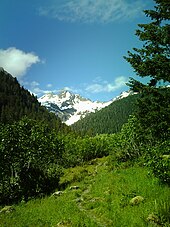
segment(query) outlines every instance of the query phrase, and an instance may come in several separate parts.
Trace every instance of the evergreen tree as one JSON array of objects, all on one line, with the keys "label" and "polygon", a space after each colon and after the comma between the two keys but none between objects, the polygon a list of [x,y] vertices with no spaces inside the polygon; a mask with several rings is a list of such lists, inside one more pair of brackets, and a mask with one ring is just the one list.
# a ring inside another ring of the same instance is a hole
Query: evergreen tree
[{"label": "evergreen tree", "polygon": [[[150,77],[150,82],[148,86],[152,87],[156,86],[157,83],[162,80],[165,82],[170,82],[170,24],[168,23],[170,18],[170,5],[169,1],[161,0],[155,0],[156,3],[155,10],[144,10],[146,16],[151,18],[152,22],[148,24],[140,24],[138,25],[140,29],[136,30],[136,34],[142,42],[143,40],[144,42],[142,49],[134,48],[132,49],[136,52],[133,53],[129,51],[128,52],[129,57],[124,58],[131,64],[138,76],[143,77]],[[133,89],[139,82],[132,79],[130,83]],[[141,82],[140,85],[139,87],[141,87]]]},{"label": "evergreen tree", "polygon": [[[155,0],[156,5],[153,10],[145,10],[145,15],[151,19],[151,23],[145,24],[138,24],[139,28],[136,32],[136,34],[139,38],[139,40],[144,42],[142,48],[133,48],[134,52],[128,51],[128,57],[124,57],[131,65],[138,76],[144,78],[149,78],[150,80],[148,84],[144,84],[132,78],[131,77],[128,84],[131,88],[131,90],[140,92],[141,94],[138,104],[138,110],[136,114],[139,121],[145,133],[147,132],[147,135],[151,135],[150,138],[166,140],[169,136],[168,131],[170,124],[170,89],[164,85],[170,82],[170,26],[169,22],[170,16],[170,5],[169,1],[163,0]],[[164,86],[161,87],[162,82]]]}]

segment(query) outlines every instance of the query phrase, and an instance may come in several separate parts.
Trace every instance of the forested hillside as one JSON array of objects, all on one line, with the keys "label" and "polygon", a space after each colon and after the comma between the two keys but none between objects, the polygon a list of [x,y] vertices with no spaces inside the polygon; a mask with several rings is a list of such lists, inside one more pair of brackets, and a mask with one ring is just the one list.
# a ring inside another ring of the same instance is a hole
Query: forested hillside
[{"label": "forested hillside", "polygon": [[95,113],[91,113],[83,119],[82,119],[74,124],[72,126],[73,129],[82,133],[83,134],[89,133],[92,135],[108,133],[109,134],[115,133],[120,131],[123,124],[127,122],[129,118],[129,116],[133,114],[136,108],[136,104],[138,95],[129,95],[128,97],[118,100],[115,101],[108,106],[99,111]]},{"label": "forested hillside", "polygon": [[45,122],[49,124],[51,127],[55,127],[62,128],[66,127],[65,125],[61,123],[60,119],[55,116],[55,115],[51,113],[44,107],[38,102],[36,97],[27,90],[22,87],[18,82],[16,78],[13,77],[2,68],[0,70],[0,122],[5,124],[20,120],[23,116],[26,116],[32,119]]}]

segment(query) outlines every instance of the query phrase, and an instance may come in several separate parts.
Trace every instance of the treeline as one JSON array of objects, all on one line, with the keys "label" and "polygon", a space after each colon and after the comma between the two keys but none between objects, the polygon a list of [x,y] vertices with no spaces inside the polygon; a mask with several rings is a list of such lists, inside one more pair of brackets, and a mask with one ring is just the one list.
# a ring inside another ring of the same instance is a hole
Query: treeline
[{"label": "treeline", "polygon": [[75,123],[71,126],[74,130],[78,131],[83,135],[87,134],[87,133],[91,135],[102,134],[106,134],[106,133],[110,134],[120,132],[121,129],[123,124],[127,122],[129,118],[129,116],[133,114],[136,108],[136,103],[138,95],[129,95],[128,97],[118,100],[114,101],[113,103],[99,111],[95,113],[90,113],[89,115]]}]

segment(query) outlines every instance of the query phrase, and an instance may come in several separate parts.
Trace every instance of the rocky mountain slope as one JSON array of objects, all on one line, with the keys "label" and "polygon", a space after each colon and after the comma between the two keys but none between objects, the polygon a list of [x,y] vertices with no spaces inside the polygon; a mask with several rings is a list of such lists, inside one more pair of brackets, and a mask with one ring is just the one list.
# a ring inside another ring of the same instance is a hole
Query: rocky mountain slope
[{"label": "rocky mountain slope", "polygon": [[75,94],[69,91],[63,90],[61,90],[58,94],[50,93],[46,94],[38,99],[38,101],[50,111],[54,113],[61,118],[62,121],[68,125],[71,125],[79,120],[83,118],[90,113],[93,113],[109,105],[114,101],[128,96],[130,92],[124,92],[119,96],[115,98],[110,101],[106,102],[92,101],[89,99],[84,98],[79,95],[80,94]]}]

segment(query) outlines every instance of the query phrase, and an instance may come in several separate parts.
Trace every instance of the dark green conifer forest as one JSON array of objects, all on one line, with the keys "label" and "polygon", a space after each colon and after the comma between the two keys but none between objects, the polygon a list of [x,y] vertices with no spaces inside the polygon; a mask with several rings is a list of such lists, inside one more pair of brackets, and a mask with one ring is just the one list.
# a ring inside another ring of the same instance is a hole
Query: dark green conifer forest
[{"label": "dark green conifer forest", "polygon": [[136,94],[132,95],[132,94],[127,97],[119,100],[115,101],[108,106],[99,111],[95,113],[90,113],[89,115],[75,123],[71,126],[74,130],[78,131],[83,134],[87,133],[91,135],[102,134],[106,134],[104,133],[111,134],[119,132],[120,132],[121,128],[124,123],[127,123],[129,116],[133,114],[137,107],[136,106],[138,95]]},{"label": "dark green conifer forest", "polygon": [[26,116],[31,119],[48,123],[50,127],[67,128],[66,125],[62,124],[60,119],[58,118],[53,114],[48,112],[46,108],[42,106],[41,106],[36,97],[27,90],[22,87],[19,83],[16,78],[12,77],[9,73],[2,69],[0,72],[0,122],[5,124],[20,120],[22,117]]}]

